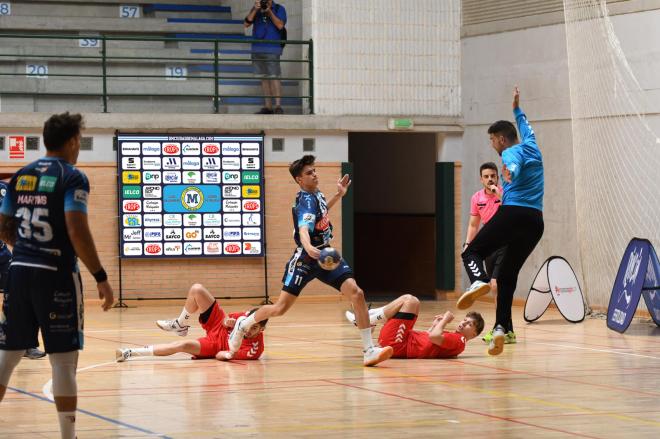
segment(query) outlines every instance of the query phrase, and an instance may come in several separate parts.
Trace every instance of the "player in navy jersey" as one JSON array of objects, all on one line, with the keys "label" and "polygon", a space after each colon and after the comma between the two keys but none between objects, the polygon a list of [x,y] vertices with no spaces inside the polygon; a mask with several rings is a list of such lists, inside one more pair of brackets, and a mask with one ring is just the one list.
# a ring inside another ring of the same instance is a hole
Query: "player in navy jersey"
[{"label": "player in navy jersey", "polygon": [[231,352],[236,352],[239,348],[246,332],[257,322],[282,315],[288,311],[308,282],[317,279],[335,288],[351,301],[355,312],[357,325],[361,332],[365,366],[372,366],[390,358],[393,352],[391,347],[380,348],[373,345],[369,321],[369,317],[363,290],[359,288],[354,278],[352,270],[344,259],[332,272],[322,269],[317,262],[322,248],[329,246],[332,236],[332,225],[329,220],[328,211],[346,194],[351,182],[347,174],[337,181],[337,191],[328,202],[318,188],[318,178],[314,164],[315,156],[306,155],[292,163],[289,168],[290,173],[301,189],[297,195],[292,210],[295,242],[297,247],[293,255],[285,267],[282,290],[275,304],[263,306],[248,317],[239,317],[230,336],[229,346]]},{"label": "player in navy jersey", "polygon": [[65,113],[50,117],[44,125],[43,138],[47,151],[46,156],[17,171],[12,178],[0,211],[0,239],[12,245],[14,251],[0,321],[0,401],[4,397],[11,374],[26,349],[36,347],[38,330],[40,329],[52,368],[53,393],[59,419],[62,438],[75,438],[75,413],[77,406],[77,387],[75,375],[78,361],[78,350],[83,348],[83,312],[82,289],[77,260],[78,256],[95,278],[103,309],[107,311],[113,304],[113,291],[98,257],[87,219],[89,184],[85,175],[74,166],[78,158],[83,121],[81,115]]}]

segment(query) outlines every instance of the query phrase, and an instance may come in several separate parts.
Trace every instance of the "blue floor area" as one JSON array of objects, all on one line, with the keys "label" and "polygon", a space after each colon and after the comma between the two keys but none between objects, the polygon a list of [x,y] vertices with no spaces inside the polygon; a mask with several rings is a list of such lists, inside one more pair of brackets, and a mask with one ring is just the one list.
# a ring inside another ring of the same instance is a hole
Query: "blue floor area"
[{"label": "blue floor area", "polygon": [[[221,64],[218,66],[219,72],[232,73],[253,73],[254,69],[251,64],[240,65],[234,64]],[[214,73],[214,64],[200,64],[198,65],[191,65],[187,68],[189,72],[197,72]]]},{"label": "blue floor area", "polygon": [[229,34],[217,33],[219,34],[211,33],[174,33],[173,37],[181,39],[230,39],[239,41],[252,39],[252,36],[246,36],[242,34]]},{"label": "blue floor area", "polygon": [[[263,97],[221,97],[221,104],[226,105],[263,105],[264,101]],[[302,99],[297,97],[282,97],[282,106],[302,106]]]},{"label": "blue floor area", "polygon": [[227,13],[231,13],[231,8],[226,6],[206,5],[191,5],[169,4],[158,4],[145,5],[143,8],[144,12],[160,11],[177,12],[204,12]]},{"label": "blue floor area", "polygon": [[[260,86],[261,78],[252,78],[254,79],[236,80],[225,80],[221,79],[217,82],[221,85],[230,86]],[[286,87],[293,86],[298,86],[300,82],[296,81],[281,81],[281,85]]]},{"label": "blue floor area", "polygon": [[214,24],[243,24],[243,20],[223,19],[214,19],[192,18],[167,18],[167,23],[191,23]]},{"label": "blue floor area", "polygon": [[[217,51],[221,54],[251,54],[253,50],[247,49],[220,49]],[[190,50],[192,54],[213,54],[214,49],[200,49],[194,48]]]}]

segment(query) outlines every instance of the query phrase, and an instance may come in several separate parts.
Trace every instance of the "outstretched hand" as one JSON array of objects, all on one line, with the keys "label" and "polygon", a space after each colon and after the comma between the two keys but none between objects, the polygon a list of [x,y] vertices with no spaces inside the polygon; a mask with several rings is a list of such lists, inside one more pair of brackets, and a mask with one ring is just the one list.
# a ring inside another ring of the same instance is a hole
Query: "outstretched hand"
[{"label": "outstretched hand", "polygon": [[233,358],[233,354],[229,351],[221,351],[217,353],[215,357],[218,360],[223,361],[227,361],[232,359]]},{"label": "outstretched hand", "polygon": [[512,102],[513,109],[515,109],[519,107],[520,94],[518,86],[517,85],[514,87],[513,96],[513,104]]},{"label": "outstretched hand", "polygon": [[351,185],[352,181],[346,173],[343,177],[338,180],[337,185],[337,192],[342,198],[347,193],[348,187]]}]

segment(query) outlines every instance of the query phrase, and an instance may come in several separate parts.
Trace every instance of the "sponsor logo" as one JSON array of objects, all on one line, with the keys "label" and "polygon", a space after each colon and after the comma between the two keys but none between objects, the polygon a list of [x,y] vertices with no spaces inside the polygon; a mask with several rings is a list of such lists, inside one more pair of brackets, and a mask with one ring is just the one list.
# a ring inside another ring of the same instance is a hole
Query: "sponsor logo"
[{"label": "sponsor logo", "polygon": [[223,217],[223,225],[226,226],[240,226],[241,224],[241,215],[239,214],[224,214]]},{"label": "sponsor logo", "polygon": [[135,157],[122,157],[122,169],[125,170],[139,170],[140,168],[140,162],[139,158]]},{"label": "sponsor logo", "polygon": [[204,202],[204,196],[203,191],[196,187],[190,187],[182,191],[181,197],[181,202],[184,208],[188,210],[197,210],[201,208]]},{"label": "sponsor logo", "polygon": [[252,155],[255,156],[259,155],[260,151],[260,147],[259,143],[242,143],[241,146],[241,154],[244,155],[248,156]]},{"label": "sponsor logo", "polygon": [[204,244],[204,254],[210,255],[217,254],[221,254],[221,245],[216,242],[209,242]]},{"label": "sponsor logo", "polygon": [[260,196],[260,186],[252,185],[247,185],[242,187],[242,194],[244,198],[259,198]]},{"label": "sponsor logo", "polygon": [[183,245],[180,243],[165,243],[164,247],[164,251],[165,255],[181,255],[183,251]]},{"label": "sponsor logo", "polygon": [[315,225],[315,229],[321,231],[327,230],[329,228],[330,222],[329,218],[326,213]]},{"label": "sponsor logo", "polygon": [[57,180],[57,177],[51,176],[40,176],[37,191],[42,192],[53,192],[55,188]]},{"label": "sponsor logo", "polygon": [[241,246],[240,242],[228,242],[224,243],[224,253],[227,254],[240,254],[241,252]]},{"label": "sponsor logo", "polygon": [[162,210],[162,202],[161,200],[157,200],[145,199],[143,204],[144,212],[153,213],[160,213]]},{"label": "sponsor logo", "polygon": [[204,240],[213,241],[218,241],[222,239],[221,231],[220,229],[210,228],[205,228],[204,231]]},{"label": "sponsor logo", "polygon": [[122,155],[131,155],[135,156],[140,154],[140,149],[141,151],[140,145],[139,143],[129,142],[122,142],[121,147],[121,151]]},{"label": "sponsor logo", "polygon": [[259,240],[261,239],[261,229],[257,228],[255,228],[245,227],[244,229],[243,227],[243,232],[242,239],[246,241],[250,241]]},{"label": "sponsor logo", "polygon": [[123,246],[123,254],[127,256],[137,256],[142,255],[142,245],[138,243],[124,243]]},{"label": "sponsor logo", "polygon": [[143,217],[143,223],[145,227],[161,227],[162,225],[162,216],[159,214],[145,214]]},{"label": "sponsor logo", "polygon": [[223,240],[228,241],[236,240],[240,240],[241,238],[241,228],[224,228],[222,232]]},{"label": "sponsor logo", "polygon": [[142,239],[142,229],[138,228],[133,228],[131,229],[124,229],[123,232],[123,240],[126,241],[141,241]]},{"label": "sponsor logo", "polygon": [[181,183],[181,173],[177,171],[164,171],[163,174],[163,182],[167,184],[177,184]]},{"label": "sponsor logo", "polygon": [[161,172],[159,171],[144,171],[143,174],[143,182],[146,184],[151,184],[160,183],[161,181]]},{"label": "sponsor logo", "polygon": [[241,176],[239,171],[223,171],[222,174],[222,183],[227,184],[236,184],[240,183]]},{"label": "sponsor logo", "polygon": [[201,166],[201,158],[199,157],[185,157],[182,161],[182,167],[184,170],[195,169],[199,169]]},{"label": "sponsor logo", "polygon": [[17,197],[17,201],[19,204],[40,205],[48,205],[48,197],[45,195],[33,195],[19,194]]},{"label": "sponsor logo", "polygon": [[237,185],[226,185],[224,186],[223,187],[222,197],[223,199],[230,198],[240,198],[241,194],[241,187]]},{"label": "sponsor logo", "polygon": [[141,225],[141,215],[137,214],[124,214],[123,217],[123,223],[124,227],[140,227]]},{"label": "sponsor logo", "polygon": [[305,222],[315,222],[316,217],[315,216],[314,214],[309,213],[305,213],[303,216],[302,220]]},{"label": "sponsor logo", "polygon": [[165,214],[163,220],[163,222],[164,226],[169,227],[174,227],[181,226],[182,224],[182,216],[179,214]]},{"label": "sponsor logo", "polygon": [[220,183],[220,171],[206,171],[202,172],[202,179],[203,183],[208,184],[216,184]]},{"label": "sponsor logo", "polygon": [[243,216],[243,225],[250,226],[256,226],[261,225],[261,215],[258,213],[244,213]]},{"label": "sponsor logo", "polygon": [[200,228],[184,228],[184,237],[186,240],[199,241],[202,239],[202,232]]},{"label": "sponsor logo", "polygon": [[222,223],[221,214],[204,214],[203,217],[203,226],[218,227],[222,225]]},{"label": "sponsor logo", "polygon": [[183,235],[182,230],[181,228],[173,228],[169,229],[165,229],[165,232],[164,237],[166,241],[178,241],[182,240]]},{"label": "sponsor logo", "polygon": [[148,229],[144,229],[144,240],[147,241],[161,241],[163,237],[163,233],[162,229],[156,228],[150,228],[152,229],[146,228]]},{"label": "sponsor logo", "polygon": [[217,157],[202,157],[202,169],[207,170],[220,170],[221,164],[220,159]]},{"label": "sponsor logo", "polygon": [[123,186],[122,189],[122,194],[123,198],[128,199],[134,199],[141,198],[142,192],[141,186]]},{"label": "sponsor logo", "polygon": [[260,169],[260,159],[257,157],[243,157],[241,161],[242,165],[242,168],[248,170],[253,170]]},{"label": "sponsor logo", "polygon": [[184,171],[183,174],[182,182],[186,184],[197,184],[201,183],[201,172],[199,171]]},{"label": "sponsor logo", "polygon": [[243,253],[246,254],[261,254],[261,243],[259,242],[244,242],[243,245]]},{"label": "sponsor logo", "polygon": [[242,174],[242,183],[249,184],[256,184],[260,182],[260,173],[257,171],[243,171]]},{"label": "sponsor logo", "polygon": [[141,208],[141,201],[139,200],[126,200],[124,201],[123,202],[123,212],[140,212]]},{"label": "sponsor logo", "polygon": [[37,177],[30,175],[23,175],[18,177],[16,184],[16,191],[34,191],[37,186]]},{"label": "sponsor logo", "polygon": [[166,170],[180,170],[181,168],[181,158],[179,157],[164,157],[162,160],[162,168]]},{"label": "sponsor logo", "polygon": [[142,165],[143,169],[148,170],[159,170],[161,167],[161,158],[159,157],[143,157],[142,160]]},{"label": "sponsor logo", "polygon": [[143,194],[144,198],[161,198],[162,196],[162,187],[160,186],[145,186],[141,189],[143,189]]},{"label": "sponsor logo", "polygon": [[612,321],[622,326],[625,322],[627,314],[628,313],[624,312],[617,308],[615,308],[612,315]]},{"label": "sponsor logo", "polygon": [[179,143],[164,143],[162,147],[162,151],[163,155],[180,155],[181,148]]},{"label": "sponsor logo", "polygon": [[258,212],[262,209],[261,208],[260,200],[243,200],[242,203],[242,207],[244,212]]},{"label": "sponsor logo", "polygon": [[122,174],[122,183],[127,184],[139,184],[141,181],[141,173],[138,171],[123,171]]},{"label": "sponsor logo", "polygon": [[223,211],[226,212],[232,213],[233,212],[240,212],[241,210],[240,200],[236,199],[227,199],[223,200]]},{"label": "sponsor logo", "polygon": [[149,142],[145,142],[143,143],[142,144],[142,154],[145,155],[160,155],[161,153],[161,144],[159,143]]},{"label": "sponsor logo", "polygon": [[191,242],[186,242],[184,245],[184,254],[189,255],[201,255],[202,253],[202,245],[201,243]]},{"label": "sponsor logo", "polygon": [[199,226],[201,225],[202,217],[200,214],[187,214],[183,216],[183,222],[184,226],[194,227]]},{"label": "sponsor logo", "polygon": [[148,243],[150,244],[145,243],[144,246],[144,250],[145,254],[150,255],[161,255],[163,249],[162,244],[158,243]]},{"label": "sponsor logo", "polygon": [[240,145],[239,143],[223,143],[222,146],[222,155],[225,155],[236,156],[240,155],[241,150]]},{"label": "sponsor logo", "polygon": [[200,144],[198,143],[183,143],[182,147],[182,151],[183,155],[199,155],[201,150],[200,149]]},{"label": "sponsor logo", "polygon": [[[637,278],[643,255],[643,249],[640,248],[639,251],[635,248],[630,254],[624,275],[622,281],[622,285],[623,289],[617,300],[617,304],[621,303],[622,298],[625,299],[625,308],[628,308],[632,299],[632,292],[627,290],[630,283],[634,284]],[[621,313],[625,320],[626,313]],[[613,316],[614,321],[619,324],[614,318],[615,312]]]},{"label": "sponsor logo", "polygon": [[225,170],[239,170],[240,168],[240,159],[237,157],[222,157],[222,169]]},{"label": "sponsor logo", "polygon": [[202,146],[202,150],[204,155],[219,155],[220,151],[220,145],[217,143],[203,143]]},{"label": "sponsor logo", "polygon": [[82,204],[87,205],[88,200],[89,192],[83,189],[76,189],[74,192],[73,197],[74,201]]}]

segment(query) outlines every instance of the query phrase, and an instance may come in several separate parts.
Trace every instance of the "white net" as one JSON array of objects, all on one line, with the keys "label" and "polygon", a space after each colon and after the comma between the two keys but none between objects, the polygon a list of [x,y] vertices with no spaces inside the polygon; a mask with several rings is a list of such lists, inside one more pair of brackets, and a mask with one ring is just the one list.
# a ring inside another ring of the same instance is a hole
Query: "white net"
[{"label": "white net", "polygon": [[578,236],[587,303],[607,304],[620,259],[631,237],[649,238],[657,248],[660,243],[660,186],[657,175],[660,168],[660,141],[644,118],[644,93],[624,55],[609,17],[605,0],[564,0],[564,4],[571,100],[573,145]]}]

